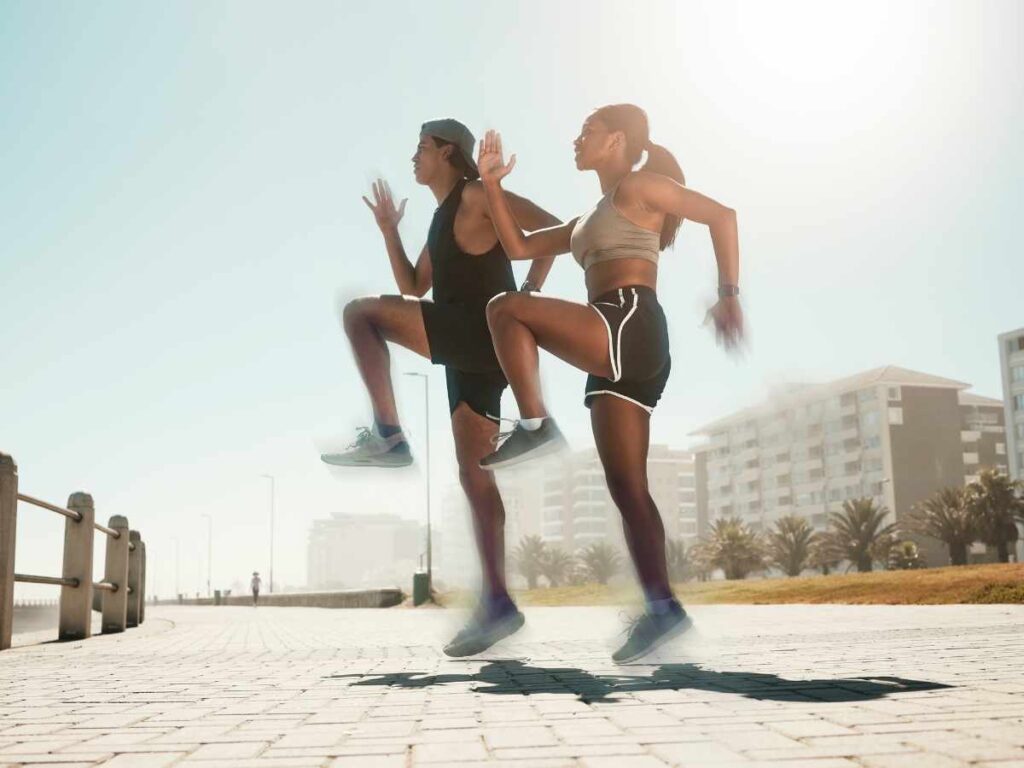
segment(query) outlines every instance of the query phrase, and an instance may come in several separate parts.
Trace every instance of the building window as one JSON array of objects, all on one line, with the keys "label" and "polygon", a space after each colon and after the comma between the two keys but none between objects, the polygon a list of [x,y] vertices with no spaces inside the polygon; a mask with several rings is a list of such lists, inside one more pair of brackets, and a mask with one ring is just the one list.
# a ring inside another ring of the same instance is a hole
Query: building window
[{"label": "building window", "polygon": [[1015,433],[1018,438],[1024,439],[1024,423],[1019,423],[1015,425]]},{"label": "building window", "polygon": [[894,387],[887,387],[887,396],[889,401],[901,401],[901,388],[898,386]]},{"label": "building window", "polygon": [[874,389],[865,389],[867,390],[862,390],[857,393],[857,397],[858,401],[862,403],[872,401],[876,399],[876,393]]},{"label": "building window", "polygon": [[1024,411],[1024,394],[1018,394],[1013,396],[1014,409],[1018,411]]},{"label": "building window", "polygon": [[1005,455],[1006,450],[1005,449],[1005,443],[996,443],[995,447],[995,451],[997,455]]},{"label": "building window", "polygon": [[1024,366],[1013,366],[1011,369],[1011,380],[1014,382],[1019,382],[1024,381]]},{"label": "building window", "polygon": [[888,414],[889,424],[894,425],[903,425],[903,409],[900,407],[890,407],[888,410]]}]

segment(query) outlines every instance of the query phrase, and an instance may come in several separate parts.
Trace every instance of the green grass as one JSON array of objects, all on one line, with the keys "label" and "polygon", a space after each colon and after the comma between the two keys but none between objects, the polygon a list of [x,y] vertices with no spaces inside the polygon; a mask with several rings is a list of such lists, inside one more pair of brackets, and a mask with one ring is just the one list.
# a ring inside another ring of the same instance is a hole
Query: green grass
[{"label": "green grass", "polygon": [[[750,579],[740,581],[688,582],[675,585],[677,593],[685,604],[782,604],[786,603],[909,604],[1024,603],[1024,564],[1010,563],[925,569],[914,571],[881,571],[792,578]],[[515,598],[523,606],[599,605],[618,605],[638,602],[639,596],[635,586],[605,586],[590,584],[576,587],[542,588],[518,591]],[[468,600],[465,594],[449,594],[448,604],[463,604]]]}]

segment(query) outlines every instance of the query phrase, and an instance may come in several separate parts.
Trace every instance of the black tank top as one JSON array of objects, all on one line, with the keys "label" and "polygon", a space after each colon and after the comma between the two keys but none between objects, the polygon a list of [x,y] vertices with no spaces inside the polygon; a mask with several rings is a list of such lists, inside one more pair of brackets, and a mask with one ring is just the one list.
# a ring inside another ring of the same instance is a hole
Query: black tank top
[{"label": "black tank top", "polygon": [[464,254],[456,242],[454,231],[454,223],[466,181],[461,179],[437,209],[433,217],[428,234],[427,244],[432,267],[433,299],[435,303],[453,303],[483,307],[494,295],[515,289],[515,281],[510,262],[499,242],[487,252],[481,255]]}]

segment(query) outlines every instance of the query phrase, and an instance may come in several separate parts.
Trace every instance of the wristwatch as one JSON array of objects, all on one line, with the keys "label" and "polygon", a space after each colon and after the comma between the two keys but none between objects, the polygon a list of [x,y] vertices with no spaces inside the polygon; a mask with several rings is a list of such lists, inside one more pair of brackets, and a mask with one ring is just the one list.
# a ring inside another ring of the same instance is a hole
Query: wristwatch
[{"label": "wristwatch", "polygon": [[534,284],[530,279],[526,279],[522,284],[519,290],[522,292],[540,292],[540,287]]},{"label": "wristwatch", "polygon": [[718,289],[718,298],[735,297],[739,295],[739,289],[738,285],[732,284],[719,284]]}]

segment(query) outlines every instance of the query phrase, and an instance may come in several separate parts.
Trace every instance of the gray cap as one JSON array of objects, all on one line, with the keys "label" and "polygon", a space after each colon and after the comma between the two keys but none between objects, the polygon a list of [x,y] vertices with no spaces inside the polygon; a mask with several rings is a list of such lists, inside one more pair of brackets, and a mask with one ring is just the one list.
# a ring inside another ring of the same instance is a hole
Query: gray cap
[{"label": "gray cap", "polygon": [[467,178],[474,179],[479,178],[479,172],[473,157],[476,142],[474,136],[464,124],[452,118],[445,118],[425,122],[421,127],[421,133],[450,142],[458,147],[468,167]]}]

